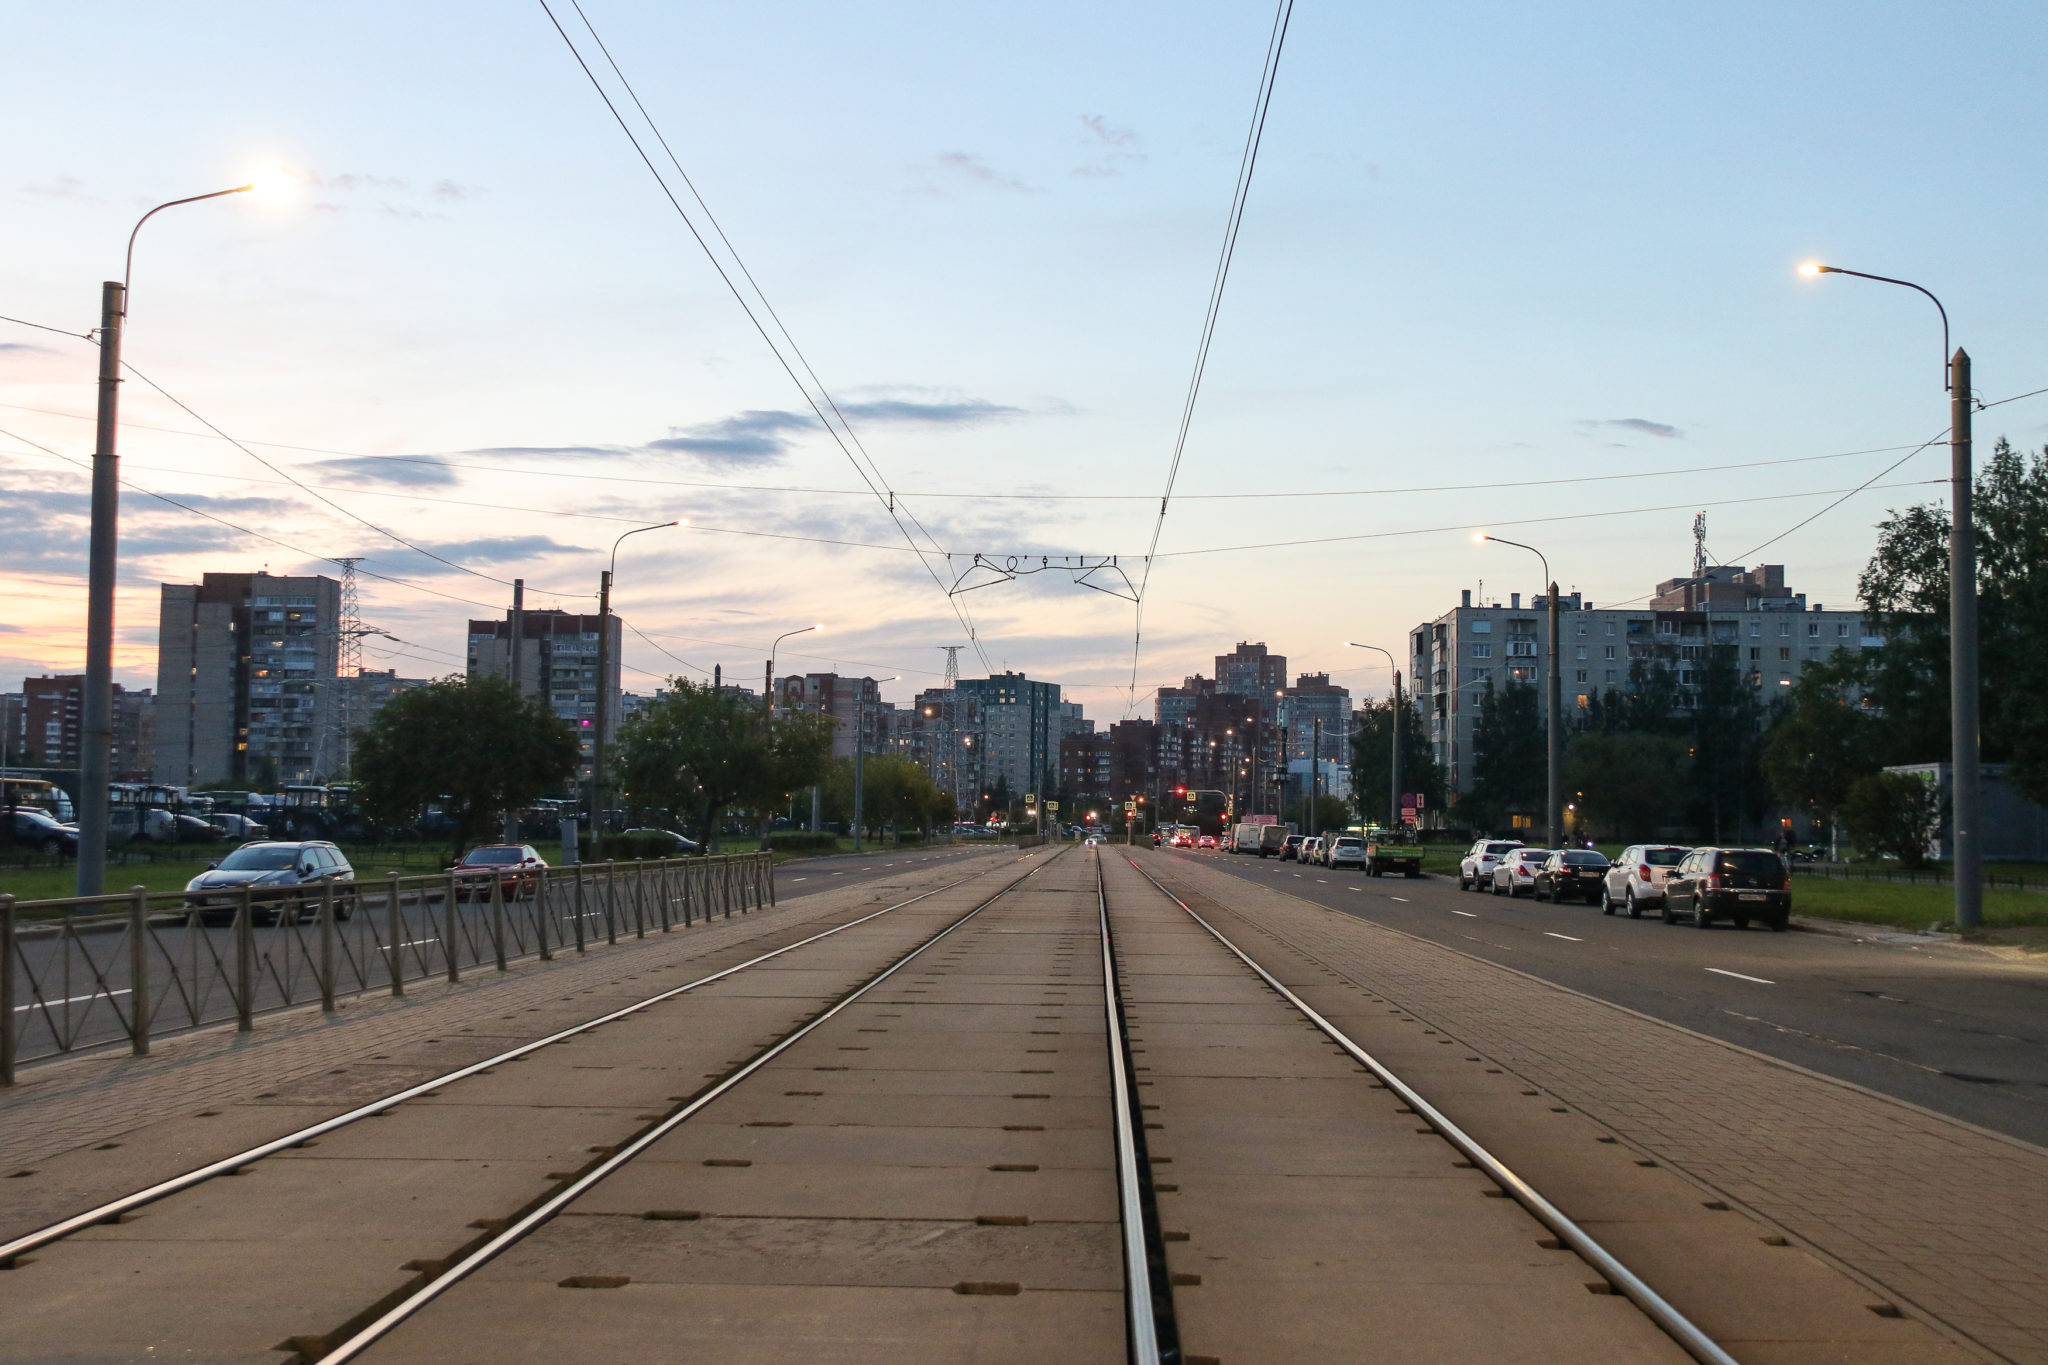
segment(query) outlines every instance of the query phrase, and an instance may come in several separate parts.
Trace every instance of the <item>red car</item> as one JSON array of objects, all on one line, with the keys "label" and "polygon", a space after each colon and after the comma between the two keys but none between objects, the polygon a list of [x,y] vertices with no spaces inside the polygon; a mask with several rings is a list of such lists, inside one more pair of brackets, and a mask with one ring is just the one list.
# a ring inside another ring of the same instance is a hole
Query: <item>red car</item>
[{"label": "red car", "polygon": [[1214,849],[1219,847],[1219,840],[1214,836],[1202,835],[1197,838],[1195,845],[1199,849]]},{"label": "red car", "polygon": [[489,901],[492,881],[495,874],[502,900],[510,900],[537,892],[543,870],[549,866],[531,846],[501,844],[480,846],[471,851],[451,870],[456,878],[455,893],[458,901]]}]

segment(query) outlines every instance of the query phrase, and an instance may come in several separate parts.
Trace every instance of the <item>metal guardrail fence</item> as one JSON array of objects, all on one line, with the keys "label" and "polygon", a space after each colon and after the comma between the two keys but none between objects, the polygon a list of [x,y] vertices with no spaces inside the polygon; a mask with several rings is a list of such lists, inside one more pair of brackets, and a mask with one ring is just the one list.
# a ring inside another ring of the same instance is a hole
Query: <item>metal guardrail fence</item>
[{"label": "metal guardrail fence", "polygon": [[659,933],[775,904],[771,860],[765,853],[687,859],[597,863],[513,876],[461,879],[450,873],[274,889],[241,887],[198,894],[145,892],[22,902],[0,894],[0,1085],[12,1085],[18,1063],[126,1041],[135,1055],[148,1055],[152,1037],[231,1020],[248,1032],[259,1014],[315,1002],[331,1012],[339,999],[380,990],[402,996],[408,981],[459,980],[465,971],[506,970],[509,963]]},{"label": "metal guardrail fence", "polygon": [[[1856,863],[1793,862],[1791,868],[1794,877],[1811,877],[1827,880],[1878,882],[1918,885],[1953,886],[1952,868],[1942,863],[1916,869]],[[1981,878],[1985,889],[2006,889],[2036,892],[2048,891],[2048,883],[2037,877],[2032,879],[2023,874],[1986,871]]]}]

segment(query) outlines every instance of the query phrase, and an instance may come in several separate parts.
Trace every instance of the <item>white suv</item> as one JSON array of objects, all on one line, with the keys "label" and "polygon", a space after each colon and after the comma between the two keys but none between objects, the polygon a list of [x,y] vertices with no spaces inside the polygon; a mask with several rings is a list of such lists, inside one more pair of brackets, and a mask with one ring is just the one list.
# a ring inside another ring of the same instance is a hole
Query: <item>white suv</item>
[{"label": "white suv", "polygon": [[1523,846],[1520,840],[1481,839],[1475,843],[1461,862],[1458,885],[1461,890],[1492,890],[1493,871],[1502,858]]},{"label": "white suv", "polygon": [[1626,910],[1631,918],[1639,918],[1644,907],[1661,907],[1666,901],[1665,885],[1688,850],[1686,846],[1646,844],[1629,846],[1611,864],[1604,881],[1601,904],[1603,913],[1611,915],[1618,909]]},{"label": "white suv", "polygon": [[1341,835],[1330,840],[1323,854],[1323,864],[1334,870],[1340,866],[1363,867],[1367,859],[1363,841],[1355,836]]},{"label": "white suv", "polygon": [[1310,836],[1304,840],[1300,848],[1299,862],[1321,865],[1322,860],[1321,855],[1325,840],[1323,836]]}]

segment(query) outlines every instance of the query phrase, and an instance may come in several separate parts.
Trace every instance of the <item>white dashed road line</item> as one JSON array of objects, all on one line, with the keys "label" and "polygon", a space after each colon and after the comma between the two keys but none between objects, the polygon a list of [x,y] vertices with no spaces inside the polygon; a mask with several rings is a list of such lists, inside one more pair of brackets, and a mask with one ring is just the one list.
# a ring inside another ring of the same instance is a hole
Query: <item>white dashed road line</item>
[{"label": "white dashed road line", "polygon": [[1407,898],[1394,896],[1389,898],[1395,902],[1405,903],[1410,903]]},{"label": "white dashed road line", "polygon": [[1758,984],[1776,984],[1774,981],[1729,970],[1709,967],[1705,971]]},{"label": "white dashed road line", "polygon": [[1452,910],[1453,914],[1469,918],[1479,918],[1475,913],[1459,910]]},{"label": "white dashed road line", "polygon": [[1573,942],[1582,942],[1582,939],[1549,931],[1544,931],[1546,936]]}]

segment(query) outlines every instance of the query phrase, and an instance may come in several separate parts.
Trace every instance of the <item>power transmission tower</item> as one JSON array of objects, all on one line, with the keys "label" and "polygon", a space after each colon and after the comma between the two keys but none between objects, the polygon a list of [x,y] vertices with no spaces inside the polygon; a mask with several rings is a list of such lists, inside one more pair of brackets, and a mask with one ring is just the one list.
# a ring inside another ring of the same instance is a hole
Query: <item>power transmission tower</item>
[{"label": "power transmission tower", "polygon": [[958,665],[958,655],[962,646],[942,646],[947,656],[944,677],[944,687],[948,690],[955,689],[959,680]]},{"label": "power transmission tower", "polygon": [[1693,532],[1695,544],[1693,558],[1693,577],[1703,582],[1707,578],[1708,559],[1706,545],[1706,515],[1703,510],[1696,514],[1693,526]]},{"label": "power transmission tower", "polygon": [[341,566],[342,576],[339,595],[338,642],[336,680],[338,703],[334,711],[334,723],[338,729],[339,774],[345,779],[351,775],[352,742],[357,695],[360,690],[362,627],[359,614],[359,600],[356,567],[362,557],[341,557],[333,561]]}]

